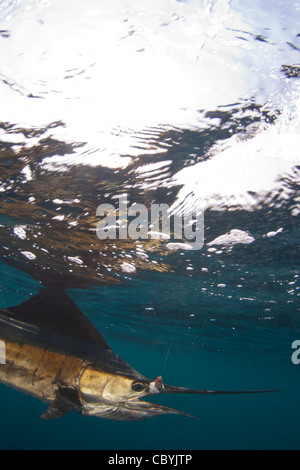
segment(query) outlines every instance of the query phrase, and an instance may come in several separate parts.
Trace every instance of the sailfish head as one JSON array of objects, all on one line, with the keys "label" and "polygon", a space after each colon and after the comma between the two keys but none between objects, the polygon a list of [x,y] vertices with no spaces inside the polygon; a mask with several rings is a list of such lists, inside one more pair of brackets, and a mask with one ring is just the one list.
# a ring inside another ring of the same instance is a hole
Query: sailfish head
[{"label": "sailfish head", "polygon": [[[229,391],[203,390],[181,387],[164,384],[161,375],[154,380],[150,380],[138,373],[136,378],[130,378],[120,374],[113,374],[106,377],[104,387],[99,390],[100,382],[94,379],[93,384],[90,382],[88,387],[83,386],[81,389],[82,397],[85,403],[81,410],[83,414],[91,415],[109,419],[120,420],[141,420],[156,416],[170,414],[176,414],[196,418],[193,415],[167,406],[143,400],[143,398],[155,395],[170,393],[195,394],[228,394],[261,393],[274,392],[280,390],[263,390]],[[98,395],[95,389],[98,388]],[[92,389],[95,393],[91,393]]]}]

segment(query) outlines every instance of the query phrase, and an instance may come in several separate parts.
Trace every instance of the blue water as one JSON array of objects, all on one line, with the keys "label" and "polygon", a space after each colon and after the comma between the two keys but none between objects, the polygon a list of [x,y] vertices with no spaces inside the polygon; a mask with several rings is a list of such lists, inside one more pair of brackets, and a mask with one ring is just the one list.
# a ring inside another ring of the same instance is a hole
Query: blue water
[{"label": "blue water", "polygon": [[[171,396],[157,397],[154,401],[189,412],[200,419],[171,416],[154,418],[144,422],[117,422],[85,417],[72,413],[54,422],[41,420],[40,415],[46,410],[46,404],[1,385],[1,449],[149,449],[153,450],[172,449],[299,449],[298,427],[299,417],[298,397],[299,383],[299,366],[291,364],[291,342],[299,337],[299,322],[295,314],[294,322],[287,325],[281,323],[289,318],[288,310],[282,313],[283,321],[273,322],[270,326],[262,324],[257,317],[258,313],[248,306],[244,308],[229,301],[215,302],[193,294],[195,286],[182,278],[158,276],[158,278],[133,281],[120,287],[106,288],[96,288],[90,291],[76,292],[73,297],[99,328],[113,349],[139,371],[152,378],[162,373],[166,382],[190,387],[224,389],[242,389],[283,388],[282,392],[264,395],[218,396]],[[17,296],[13,284],[6,285],[6,294],[2,300],[7,306],[26,297],[25,293],[34,291],[38,285],[26,277],[2,265],[2,273],[18,282]],[[156,314],[151,317],[145,313],[145,306],[153,308]],[[216,321],[210,323],[208,318],[212,312]],[[181,303],[182,289],[186,298]],[[195,317],[189,317],[192,311]]]},{"label": "blue water", "polygon": [[[300,4],[296,2],[187,1],[145,2],[85,2],[84,12],[80,0],[74,0],[71,12],[68,2],[6,1],[0,7],[0,46],[3,57],[0,68],[0,235],[0,308],[20,304],[38,292],[42,283],[64,287],[118,355],[144,375],[153,379],[162,374],[165,383],[191,388],[225,390],[282,389],[279,393],[252,395],[171,395],[155,396],[152,400],[192,414],[196,419],[176,415],[157,417],[141,422],[117,422],[71,413],[53,422],[39,419],[48,405],[0,384],[0,449],[23,449],[194,450],[205,449],[298,449],[300,365],[292,363],[292,342],[300,340],[299,299],[299,98]],[[204,205],[204,246],[198,250],[168,250],[165,241],[99,242],[95,234],[97,205],[112,202],[126,192],[131,203],[165,203],[179,212]]]}]

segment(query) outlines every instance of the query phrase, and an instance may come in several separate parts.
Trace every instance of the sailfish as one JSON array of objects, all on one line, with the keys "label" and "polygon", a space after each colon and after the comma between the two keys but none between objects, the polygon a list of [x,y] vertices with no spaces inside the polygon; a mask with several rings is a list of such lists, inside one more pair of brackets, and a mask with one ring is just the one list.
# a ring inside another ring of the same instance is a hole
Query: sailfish
[{"label": "sailfish", "polygon": [[259,393],[277,391],[273,390],[223,391],[192,389],[164,384],[161,376],[152,381],[134,369],[113,351],[98,330],[64,290],[45,287],[40,290],[38,294],[20,305],[0,310],[0,339],[5,345],[5,364],[0,364],[0,382],[50,404],[41,419],[56,419],[72,411],[76,411],[86,415],[116,420],[141,420],[155,416],[169,414],[192,415],[163,405],[145,401],[141,398],[153,395],[168,393],[214,394],[247,393]]},{"label": "sailfish", "polygon": [[[55,419],[74,411],[87,415],[119,420],[138,420],[165,414],[191,415],[182,411],[144,400],[148,396],[170,393],[212,394],[223,393],[259,393],[273,390],[232,391],[198,390],[164,384],[162,378],[149,379],[129,365],[112,350],[98,330],[67,293],[68,289],[87,288],[92,285],[107,286],[122,282],[124,274],[132,276],[140,271],[167,272],[176,270],[177,259],[169,258],[170,251],[165,247],[165,240],[134,240],[130,239],[100,240],[96,235],[98,220],[96,209],[100,203],[113,202],[116,195],[127,193],[130,203],[138,201],[150,209],[152,202],[174,202],[178,188],[169,186],[170,173],[157,175],[157,154],[147,155],[147,164],[154,163],[153,181],[148,174],[155,192],[144,187],[141,156],[116,171],[114,167],[81,165],[76,164],[47,170],[43,162],[54,155],[71,156],[85,145],[77,142],[69,143],[50,138],[48,133],[65,124],[57,121],[42,129],[24,129],[9,123],[0,123],[0,128],[6,132],[26,136],[26,144],[17,146],[7,138],[4,144],[0,142],[1,186],[0,211],[0,256],[4,262],[28,274],[43,286],[37,295],[19,305],[0,310],[0,344],[5,345],[5,360],[0,362],[0,382],[48,403],[42,419]],[[173,131],[164,130],[157,135],[158,148],[163,140],[177,142],[173,137]],[[177,172],[177,157],[170,168]]]}]

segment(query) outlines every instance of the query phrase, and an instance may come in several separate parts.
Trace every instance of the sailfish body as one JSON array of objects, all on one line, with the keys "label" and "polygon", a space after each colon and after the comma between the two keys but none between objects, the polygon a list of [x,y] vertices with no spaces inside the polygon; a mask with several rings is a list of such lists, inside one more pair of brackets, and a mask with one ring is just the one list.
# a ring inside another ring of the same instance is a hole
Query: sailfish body
[{"label": "sailfish body", "polygon": [[148,395],[170,392],[183,393],[256,393],[256,391],[238,392],[220,392],[205,390],[195,390],[165,385],[160,377],[152,381],[141,374],[124,361],[111,349],[98,331],[65,292],[45,288],[36,296],[19,306],[0,310],[0,340],[4,342],[6,351],[5,364],[0,364],[0,382],[49,403],[49,407],[42,417],[46,419],[57,418],[73,410],[80,412],[84,415],[91,415],[110,419],[125,420],[138,420],[161,414],[189,414],[161,405],[139,400]]}]

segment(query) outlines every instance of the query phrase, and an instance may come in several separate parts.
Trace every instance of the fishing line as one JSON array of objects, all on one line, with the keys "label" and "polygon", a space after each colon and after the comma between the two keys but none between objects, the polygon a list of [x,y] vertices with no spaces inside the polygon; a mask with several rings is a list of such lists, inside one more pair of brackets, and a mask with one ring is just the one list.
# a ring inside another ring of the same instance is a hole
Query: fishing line
[{"label": "fishing line", "polygon": [[185,305],[182,303],[180,307],[177,311],[177,314],[175,324],[173,328],[173,332],[172,335],[171,340],[168,347],[164,361],[161,374],[163,376],[166,366],[169,356],[171,348],[174,342],[176,330],[179,323],[179,317],[182,310],[182,306]]}]

